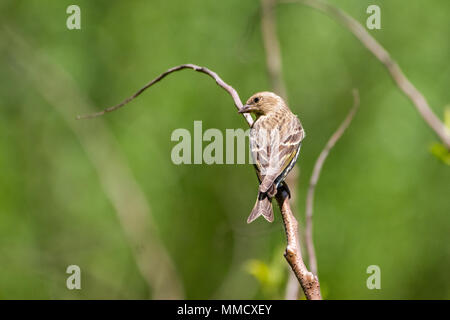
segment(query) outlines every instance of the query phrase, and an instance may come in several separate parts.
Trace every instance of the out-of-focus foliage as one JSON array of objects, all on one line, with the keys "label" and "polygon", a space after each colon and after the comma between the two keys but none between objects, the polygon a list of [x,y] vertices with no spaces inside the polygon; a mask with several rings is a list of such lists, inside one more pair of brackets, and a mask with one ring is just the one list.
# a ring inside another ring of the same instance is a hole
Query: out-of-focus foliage
[{"label": "out-of-focus foliage", "polygon": [[[72,77],[77,88],[98,110],[121,101],[161,72],[180,63],[194,63],[209,67],[237,89],[243,100],[257,91],[270,90],[258,18],[259,1],[143,0],[130,1],[80,0],[82,30],[66,29],[66,8],[74,2],[67,0],[4,0],[0,2],[0,220],[0,299],[11,298],[43,299],[132,298],[143,299],[154,296],[140,272],[125,234],[86,150],[53,104],[49,103],[17,64],[20,52],[6,40],[5,27],[22,37],[33,48],[26,54],[43,54]],[[351,89],[359,88],[362,105],[350,127],[332,151],[322,171],[315,198],[314,233],[321,285],[329,299],[385,299],[450,298],[448,271],[450,267],[450,168],[428,151],[431,143],[438,140],[406,97],[395,86],[383,66],[345,29],[316,11],[300,5],[284,5],[277,8],[278,32],[282,50],[283,68],[292,110],[300,116],[307,134],[298,163],[302,171],[296,206],[301,231],[308,180],[318,154],[352,105]],[[251,165],[175,165],[171,162],[172,132],[179,127],[193,131],[193,120],[203,120],[203,129],[247,128],[244,120],[237,114],[230,97],[208,77],[192,71],[181,71],[163,80],[126,107],[103,118],[151,208],[152,219],[183,283],[186,299],[265,298],[283,295],[286,281],[270,280],[276,288],[266,291],[245,267],[247,260],[269,261],[267,279],[278,279],[271,266],[277,255],[281,266],[286,263],[279,250],[286,242],[278,210],[273,225],[261,220],[247,226],[246,219],[256,198],[257,182]],[[370,31],[390,52],[416,87],[420,89],[437,115],[442,116],[450,98],[450,1],[438,0],[427,6],[420,0],[379,1],[382,29]],[[330,0],[364,24],[368,16],[365,9],[375,1],[363,0]],[[66,267],[75,263],[82,269],[82,290],[66,289]],[[366,284],[368,265],[381,267],[381,290],[368,290]],[[95,125],[96,119],[79,122],[79,129]],[[66,105],[62,95],[60,109]]]},{"label": "out-of-focus foliage", "polygon": [[447,105],[445,109],[444,116],[444,123],[446,127],[447,127],[449,131],[450,129],[450,105]]},{"label": "out-of-focus foliage", "polygon": [[247,272],[253,276],[259,283],[263,296],[268,299],[283,299],[285,293],[281,290],[286,282],[286,271],[287,267],[284,260],[279,258],[283,255],[284,249],[274,250],[274,254],[271,260],[270,264],[268,264],[263,261],[255,259],[252,259],[246,262],[245,267]]},{"label": "out-of-focus foliage", "polygon": [[[450,150],[449,150],[441,143],[436,142],[431,145],[430,149],[431,153],[444,163],[450,166]],[[448,131],[450,135],[450,106],[446,106],[444,113],[444,123],[448,130]]]},{"label": "out-of-focus foliage", "polygon": [[450,151],[441,143],[433,143],[430,148],[430,150],[432,153],[433,154],[444,163],[448,165],[450,165]]}]

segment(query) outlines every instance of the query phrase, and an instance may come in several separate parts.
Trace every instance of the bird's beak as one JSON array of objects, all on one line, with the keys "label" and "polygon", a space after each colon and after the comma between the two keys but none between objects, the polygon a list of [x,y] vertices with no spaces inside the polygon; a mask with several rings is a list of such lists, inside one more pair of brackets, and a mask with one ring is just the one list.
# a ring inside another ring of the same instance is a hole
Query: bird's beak
[{"label": "bird's beak", "polygon": [[249,113],[256,110],[256,108],[250,105],[247,104],[243,106],[242,109],[239,110],[238,113]]}]

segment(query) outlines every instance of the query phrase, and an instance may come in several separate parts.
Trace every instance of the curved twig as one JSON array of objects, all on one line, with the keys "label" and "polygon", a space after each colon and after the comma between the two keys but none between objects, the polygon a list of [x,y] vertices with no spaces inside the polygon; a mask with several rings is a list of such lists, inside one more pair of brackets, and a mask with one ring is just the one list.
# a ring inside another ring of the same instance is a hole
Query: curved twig
[{"label": "curved twig", "polygon": [[445,146],[450,150],[450,135],[446,130],[444,123],[435,115],[424,96],[410,81],[404,74],[396,61],[392,58],[384,47],[378,43],[360,23],[342,10],[335,7],[325,2],[318,0],[280,0],[280,3],[300,3],[306,5],[324,13],[337,21],[343,25],[357,37],[360,41],[386,68],[397,86],[411,101],[430,128],[434,130]]},{"label": "curved twig", "polygon": [[[84,119],[97,117],[116,110],[122,107],[139,96],[141,94],[147,89],[164,78],[168,75],[174,72],[185,69],[189,69],[206,74],[213,78],[219,86],[226,90],[230,94],[233,99],[234,103],[239,111],[243,106],[239,96],[236,90],[232,87],[226,83],[214,72],[207,68],[192,64],[182,64],[169,69],[152,80],[140,89],[134,94],[115,106],[109,107],[99,112],[91,114],[78,116],[77,119]],[[253,122],[253,120],[250,114],[244,113],[243,115],[250,127]]]},{"label": "curved twig", "polygon": [[359,93],[357,89],[353,89],[353,106],[344,120],[328,141],[316,161],[310,180],[306,201],[306,208],[305,213],[306,217],[305,224],[305,241],[308,253],[309,260],[309,264],[311,271],[314,275],[318,275],[317,261],[314,247],[313,238],[312,218],[313,214],[314,192],[324,163],[330,151],[341,137],[350,124],[359,106],[360,101],[359,97]]}]

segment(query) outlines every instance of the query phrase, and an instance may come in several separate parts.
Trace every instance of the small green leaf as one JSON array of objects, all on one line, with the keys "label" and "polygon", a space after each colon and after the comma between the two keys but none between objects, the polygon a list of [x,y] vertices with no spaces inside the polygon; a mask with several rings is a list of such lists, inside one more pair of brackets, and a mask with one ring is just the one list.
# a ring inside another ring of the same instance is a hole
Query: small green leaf
[{"label": "small green leaf", "polygon": [[450,130],[450,105],[448,105],[445,107],[444,114],[444,123],[446,127]]},{"label": "small green leaf", "polygon": [[267,286],[271,284],[270,277],[270,273],[269,266],[262,261],[258,260],[249,260],[245,265],[245,267],[246,271],[257,279],[261,286]]},{"label": "small green leaf", "polygon": [[246,262],[244,266],[246,272],[253,276],[258,282],[263,296],[267,299],[278,299],[282,298],[287,275],[288,268],[283,255],[284,248],[281,247],[274,250],[273,256],[269,264],[260,260],[253,259]]},{"label": "small green leaf", "polygon": [[445,164],[450,166],[450,152],[443,144],[436,142],[432,144],[430,148],[430,152]]}]

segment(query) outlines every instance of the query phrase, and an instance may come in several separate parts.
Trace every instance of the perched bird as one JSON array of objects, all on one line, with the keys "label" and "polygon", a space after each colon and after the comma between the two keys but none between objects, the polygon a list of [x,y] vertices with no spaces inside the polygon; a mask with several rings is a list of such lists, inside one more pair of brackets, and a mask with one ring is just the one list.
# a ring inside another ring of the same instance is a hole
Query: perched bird
[{"label": "perched bird", "polygon": [[259,92],[250,97],[239,113],[253,113],[256,117],[250,132],[250,147],[257,175],[260,183],[256,202],[252,211],[248,218],[247,223],[250,223],[262,215],[267,221],[272,222],[274,218],[272,204],[272,198],[276,195],[278,187],[283,183],[287,175],[296,163],[300,151],[301,143],[305,135],[303,128],[300,121],[296,115],[292,113],[282,98],[271,92]]}]

